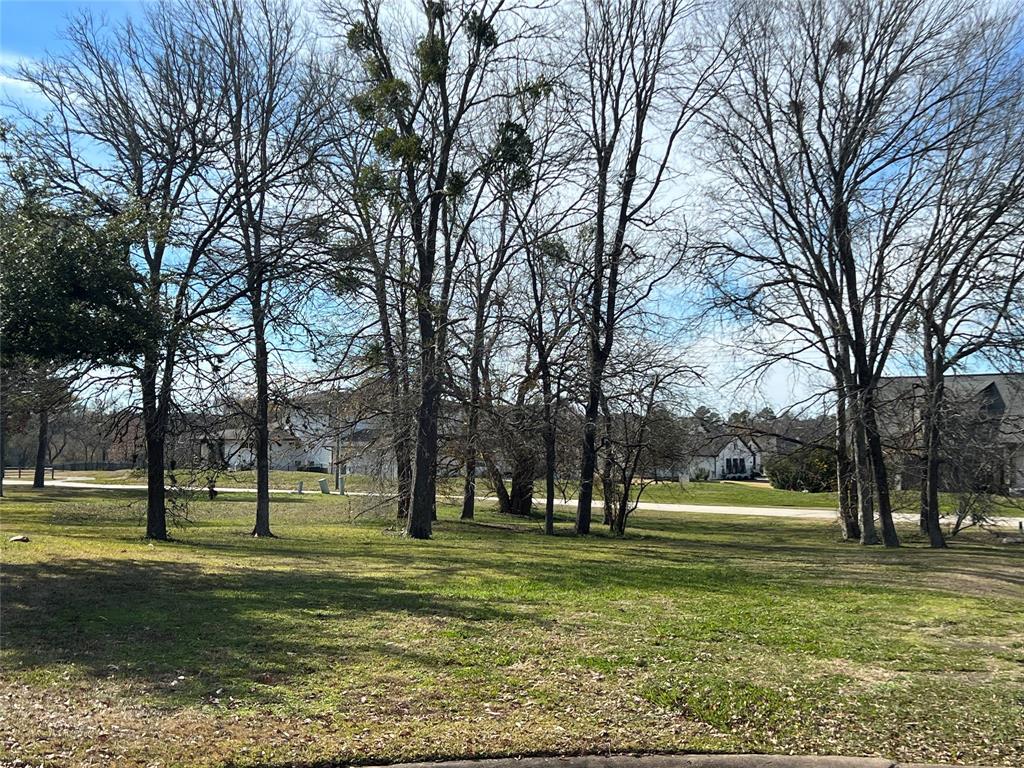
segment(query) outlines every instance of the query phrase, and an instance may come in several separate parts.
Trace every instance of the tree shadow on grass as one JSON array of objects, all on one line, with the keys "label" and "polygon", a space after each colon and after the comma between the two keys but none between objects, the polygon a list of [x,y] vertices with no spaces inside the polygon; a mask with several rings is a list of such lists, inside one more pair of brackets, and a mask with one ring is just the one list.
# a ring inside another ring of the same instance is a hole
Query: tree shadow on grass
[{"label": "tree shadow on grass", "polygon": [[536,577],[563,585],[588,583],[655,591],[697,585],[704,591],[728,592],[773,589],[791,596],[822,597],[825,589],[854,590],[861,594],[885,595],[894,591],[920,591],[961,597],[1016,598],[1024,597],[1024,548],[996,545],[992,534],[979,531],[944,550],[933,550],[907,536],[910,545],[894,550],[843,541],[825,525],[792,520],[753,528],[749,521],[701,516],[697,519],[644,521],[623,538],[595,537],[579,542],[583,557],[574,570],[557,551],[536,569]]},{"label": "tree shadow on grass", "polygon": [[[896,549],[862,546],[855,542],[843,542],[829,533],[829,523],[814,525],[804,521],[773,521],[769,524],[754,525],[748,520],[703,518],[684,522],[686,537],[657,539],[657,528],[643,529],[642,538],[633,539],[631,548],[639,554],[671,561],[684,561],[693,558],[763,573],[771,581],[812,582],[819,584],[844,582],[880,590],[908,588],[962,595],[966,594],[1021,597],[1020,587],[1024,585],[1024,548],[995,544],[996,535],[985,531],[974,531],[950,542],[950,549],[937,550],[927,547],[913,529],[900,530],[906,546]],[[648,525],[671,527],[661,519],[643,522]]]},{"label": "tree shadow on grass", "polygon": [[[777,597],[841,609],[850,595],[881,594],[893,590],[935,590],[962,597],[964,584],[977,582],[983,594],[1018,594],[1024,581],[1019,552],[1005,552],[980,541],[945,552],[911,549],[895,552],[837,544],[823,526],[810,528],[804,523],[774,524],[752,532],[749,521],[702,518],[697,520],[650,520],[623,540],[601,536],[585,539],[509,533],[493,526],[441,521],[433,543],[362,535],[354,539],[323,526],[316,535],[255,541],[239,529],[238,536],[206,535],[201,526],[185,541],[165,547],[170,560],[68,559],[5,565],[3,595],[5,665],[8,669],[45,672],[72,663],[96,679],[111,676],[137,680],[159,695],[181,691],[248,690],[252,684],[281,685],[346,664],[399,664],[429,671],[444,663],[445,641],[439,637],[418,645],[402,642],[405,628],[429,633],[446,622],[480,622],[487,635],[545,630],[554,616],[572,622],[580,610],[595,632],[611,610],[644,613],[650,600],[666,597],[674,610],[681,596],[720,595],[724,601],[704,601],[723,610],[741,609],[737,623]],[[81,525],[123,526],[123,518],[98,510]],[[720,617],[710,617],[707,634],[734,626]],[[217,561],[217,571],[187,559],[197,555]],[[110,540],[110,532],[95,535]]]},{"label": "tree shadow on grass", "polygon": [[[334,574],[328,571],[232,569],[213,573],[187,562],[73,559],[57,561],[5,565],[3,642],[8,670],[45,670],[71,663],[93,677],[135,678],[153,693],[173,693],[177,690],[241,689],[252,682],[279,685],[314,670],[311,663],[357,663],[382,658],[384,642],[372,629],[409,620],[510,621],[514,616],[502,606],[412,589],[399,580]],[[407,649],[391,641],[385,655],[401,660]],[[409,650],[408,664],[426,664],[421,654]],[[187,681],[177,685],[178,674]]]}]

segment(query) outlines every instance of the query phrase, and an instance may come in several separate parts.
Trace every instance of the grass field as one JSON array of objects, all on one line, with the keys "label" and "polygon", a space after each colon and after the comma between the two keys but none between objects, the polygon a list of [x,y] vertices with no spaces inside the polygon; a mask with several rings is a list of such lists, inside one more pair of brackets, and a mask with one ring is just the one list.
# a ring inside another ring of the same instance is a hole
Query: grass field
[{"label": "grass field", "polygon": [[[822,493],[807,493],[772,488],[768,483],[745,483],[725,481],[721,482],[694,482],[683,485],[676,483],[662,483],[652,484],[643,492],[642,500],[651,502],[755,507],[768,506],[836,509],[838,505],[837,494],[832,492]],[[1024,498],[996,497],[994,514],[1015,517],[1024,516]],[[897,511],[916,512],[919,508],[919,494],[915,491],[893,491],[892,501]],[[940,507],[945,514],[952,514],[956,508],[957,494],[943,492],[940,496]]]},{"label": "grass field", "polygon": [[[772,489],[767,483],[761,486],[724,482],[710,482],[692,483],[682,486],[674,481],[648,485],[642,497],[644,501],[676,503],[752,506],[788,506],[806,508],[834,507],[837,503],[835,493],[814,494]],[[80,480],[100,484],[145,485],[146,477],[144,470],[60,472],[57,479]],[[272,470],[270,480],[271,489],[293,490],[299,481],[303,481],[305,490],[316,490],[318,480],[323,478],[328,480],[333,491],[333,477],[319,473],[296,471]],[[254,488],[256,483],[254,470],[237,470],[217,474],[216,486],[222,488]],[[346,489],[353,491],[379,490],[380,483],[366,476],[350,475],[346,477]],[[440,492],[453,497],[461,497],[463,482],[461,478],[448,478],[439,480]],[[177,479],[180,483],[204,486],[209,478],[205,475],[193,477],[187,472],[179,471]],[[492,484],[486,477],[478,481],[478,493],[483,496],[493,496]]]},{"label": "grass field", "polygon": [[685,484],[664,482],[648,485],[642,496],[643,501],[664,503],[705,504],[727,506],[768,506],[810,508],[837,508],[838,502],[836,493],[811,493],[774,489],[768,483],[761,484],[726,482],[693,482]]},{"label": "grass field", "polygon": [[[839,543],[834,526],[810,522],[638,512],[626,539],[569,537],[543,537],[538,521],[513,521],[485,511],[476,523],[459,523],[454,509],[444,507],[432,542],[405,540],[385,518],[358,517],[351,498],[307,496],[274,503],[273,521],[279,540],[248,538],[253,502],[245,493],[197,503],[175,542],[151,544],[140,538],[141,492],[16,489],[2,502],[3,614],[0,765],[19,759],[49,765],[313,765],[327,761],[371,762],[467,755],[669,750],[879,754],[901,759],[1024,765],[1024,548],[998,544],[991,534],[971,532],[947,552],[929,551],[907,530],[908,547],[898,552]],[[30,535],[30,543],[8,543],[15,532]]]},{"label": "grass field", "polygon": [[[145,485],[147,477],[144,469],[128,469],[126,470],[102,470],[58,473],[58,477],[73,480],[82,480],[99,484]],[[333,491],[333,478],[329,475],[320,473],[301,471],[273,470],[270,477],[270,485],[272,489],[289,490],[296,488],[297,483],[302,481],[306,491],[316,490],[318,479],[327,479]],[[256,486],[255,470],[232,470],[218,473],[215,478],[215,487],[226,488],[252,488]],[[210,478],[207,473],[198,473],[194,476],[188,469],[177,473],[176,479],[183,484],[205,486]]]},{"label": "grass field", "polygon": [[[836,509],[838,502],[836,493],[808,493],[776,489],[765,483],[694,482],[681,485],[675,482],[652,483],[643,491],[642,500],[646,502],[757,507],[767,506]],[[61,476],[70,479],[86,478],[100,484],[145,484],[145,476],[142,470],[120,470],[118,471],[66,472]],[[333,490],[333,479],[326,475],[307,472],[275,470],[271,472],[271,487],[275,489],[294,489],[300,480],[307,491],[316,491],[318,479],[328,479]],[[218,487],[250,488],[255,486],[255,473],[251,471],[233,471],[219,474],[216,481]],[[994,513],[1014,517],[1024,516],[1024,498],[1000,498]],[[380,482],[365,476],[351,475],[346,478],[346,490],[357,492],[381,490]],[[893,501],[899,511],[914,512],[918,507],[918,495],[912,491],[893,493]],[[462,496],[462,481],[458,478],[440,481],[441,491],[455,498]],[[956,504],[955,494],[945,493],[939,498],[943,511],[951,514]],[[493,494],[489,481],[482,477],[478,484],[479,495],[488,496]],[[204,486],[206,479],[191,481]],[[178,477],[181,483],[188,478]]]}]

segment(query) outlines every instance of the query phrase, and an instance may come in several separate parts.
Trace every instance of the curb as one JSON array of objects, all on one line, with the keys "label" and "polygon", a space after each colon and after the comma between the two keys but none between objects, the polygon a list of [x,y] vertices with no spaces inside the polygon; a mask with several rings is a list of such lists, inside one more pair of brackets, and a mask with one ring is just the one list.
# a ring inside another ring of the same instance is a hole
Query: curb
[{"label": "curb", "polygon": [[984,766],[960,766],[918,763],[900,763],[884,758],[837,756],[737,754],[682,754],[678,755],[632,755],[505,758],[435,762],[419,762],[364,767],[369,768],[987,768]]}]

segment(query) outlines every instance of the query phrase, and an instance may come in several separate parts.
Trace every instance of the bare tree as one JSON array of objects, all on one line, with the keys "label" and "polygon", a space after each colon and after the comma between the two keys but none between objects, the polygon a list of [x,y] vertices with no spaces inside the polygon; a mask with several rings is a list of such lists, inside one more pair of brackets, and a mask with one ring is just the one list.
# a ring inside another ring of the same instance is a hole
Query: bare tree
[{"label": "bare tree", "polygon": [[269,431],[271,335],[276,319],[279,333],[286,330],[287,308],[295,296],[282,297],[294,285],[300,253],[316,243],[319,213],[313,198],[313,167],[332,136],[334,91],[329,71],[314,64],[320,54],[308,27],[290,0],[209,0],[193,5],[188,22],[216,53],[216,86],[224,95],[220,120],[227,134],[219,160],[229,169],[225,180],[231,190],[231,214],[221,237],[239,252],[241,291],[247,305],[252,337],[252,362],[255,385],[252,418],[257,498],[253,536],[270,536],[270,436]]},{"label": "bare tree", "polygon": [[397,487],[397,518],[402,521],[407,520],[411,503],[412,487],[414,434],[412,428],[413,403],[412,357],[413,311],[412,290],[407,278],[411,268],[406,225],[401,213],[392,182],[367,155],[368,149],[365,145],[358,151],[350,154],[349,173],[355,184],[349,209],[352,213],[352,238],[366,262],[369,271],[368,290],[369,315],[376,319],[376,338],[367,353],[367,361],[382,378],[387,396],[386,407],[378,404],[377,411],[385,417],[389,426],[389,439],[394,456]]},{"label": "bare tree", "polygon": [[[720,260],[719,285],[728,305],[774,329],[774,347],[809,356],[829,373],[841,409],[837,437],[841,471],[849,432],[862,543],[876,543],[875,504],[881,521],[881,538],[887,546],[898,546],[875,399],[878,383],[909,316],[914,311],[933,252],[916,247],[932,210],[942,159],[963,133],[958,104],[985,79],[971,61],[986,39],[983,7],[970,1],[949,3],[915,0],[838,5],[817,0],[802,0],[786,5],[736,4],[724,24],[730,67],[713,85],[721,97],[706,109],[710,158],[721,181],[721,228],[733,236],[713,243]],[[853,516],[842,511],[849,535]]]},{"label": "bare tree", "polygon": [[229,277],[206,270],[211,248],[230,209],[228,193],[222,190],[208,162],[221,140],[217,119],[226,96],[215,89],[210,47],[181,24],[185,9],[170,1],[148,4],[140,20],[108,28],[87,13],[73,19],[66,32],[69,45],[66,53],[20,69],[20,76],[44,98],[48,109],[40,115],[21,109],[26,150],[61,194],[84,200],[109,217],[132,216],[139,222],[130,253],[139,271],[142,300],[157,329],[146,340],[145,351],[132,369],[141,390],[148,474],[147,537],[166,540],[165,449],[181,355],[201,319],[222,312],[236,298],[228,289]]},{"label": "bare tree", "polygon": [[[473,518],[477,464],[477,442],[483,389],[482,374],[486,360],[503,332],[495,317],[503,315],[518,333],[526,330],[537,354],[538,376],[550,378],[550,351],[543,348],[545,332],[529,333],[551,308],[537,305],[545,278],[538,272],[538,252],[555,243],[556,234],[570,225],[578,213],[580,187],[576,175],[579,150],[575,137],[569,132],[570,116],[561,72],[553,66],[528,78],[515,97],[503,103],[503,111],[496,115],[500,151],[491,155],[487,194],[493,200],[469,232],[467,264],[464,269],[462,299],[470,321],[463,337],[467,349],[464,406],[466,410],[465,466],[462,519]],[[566,303],[555,311],[565,316],[574,311],[575,304]],[[532,370],[533,359],[526,366]]]},{"label": "bare tree", "polygon": [[[508,80],[495,75],[509,72],[520,42],[533,33],[516,6],[500,2],[479,8],[472,4],[423,2],[416,10],[417,41],[402,39],[398,14],[382,16],[381,4],[367,1],[354,10],[338,9],[331,15],[345,25],[349,47],[364,65],[364,90],[355,100],[358,113],[376,128],[373,141],[377,154],[398,176],[397,192],[408,224],[409,244],[414,257],[415,274],[412,280],[418,338],[418,385],[411,503],[405,532],[413,538],[429,538],[435,510],[438,451],[438,420],[441,402],[444,356],[456,269],[466,251],[468,230],[482,209],[486,181],[498,167],[518,162],[517,143],[526,137],[516,127],[501,125],[496,136],[473,137],[508,92]],[[493,149],[483,157],[473,149],[486,141]]]},{"label": "bare tree", "polygon": [[621,284],[632,280],[631,268],[651,253],[642,244],[643,235],[669,212],[663,193],[678,170],[671,162],[679,140],[705,95],[707,78],[718,65],[718,56],[708,52],[691,37],[698,6],[685,0],[651,1],[585,0],[579,4],[580,37],[567,43],[580,52],[576,61],[578,128],[587,145],[589,172],[587,182],[593,214],[586,321],[589,357],[581,453],[580,485],[575,532],[586,535],[591,527],[594,476],[598,457],[597,441],[605,371],[614,350]]},{"label": "bare tree", "polygon": [[[340,290],[351,291],[353,314],[363,321],[348,333],[336,335],[324,350],[331,361],[328,377],[332,384],[352,378],[342,362],[354,357],[360,360],[364,375],[357,388],[376,394],[362,411],[363,417],[388,426],[377,435],[374,442],[387,441],[394,458],[394,478],[397,482],[397,519],[407,520],[411,499],[413,433],[412,424],[414,333],[413,288],[408,279],[413,270],[408,218],[404,216],[399,186],[401,175],[378,157],[374,145],[375,126],[344,110],[336,110],[331,144],[322,154],[318,177],[319,193],[329,204],[334,249],[331,258],[323,265],[333,276]],[[360,91],[364,84],[358,77],[341,87]]]},{"label": "bare tree", "polygon": [[569,256],[568,248],[560,238],[550,237],[533,240],[526,249],[526,263],[528,274],[528,292],[524,304],[532,309],[523,319],[526,334],[536,359],[536,373],[541,387],[543,426],[545,497],[545,533],[554,534],[554,509],[556,497],[556,477],[558,469],[558,440],[560,423],[566,408],[570,388],[576,378],[575,372],[580,368],[583,324],[579,320],[581,271]]},{"label": "bare tree", "polygon": [[917,325],[924,378],[921,437],[924,459],[920,500],[921,528],[934,548],[946,546],[940,523],[939,497],[947,420],[945,376],[984,356],[996,364],[1021,336],[1024,294],[1024,131],[1022,63],[1014,33],[1021,28],[1016,19],[997,16],[981,20],[987,33],[984,43],[973,50],[972,66],[984,77],[960,98],[956,113],[959,124],[955,139],[946,146],[935,184],[935,200],[931,221],[918,247],[931,254],[912,324]]},{"label": "bare tree", "polygon": [[682,401],[682,388],[695,380],[695,371],[680,360],[678,355],[638,338],[628,353],[616,357],[602,407],[604,420],[602,452],[604,456],[602,475],[604,493],[605,521],[615,535],[624,536],[628,518],[637,508],[644,491],[654,480],[662,467],[658,466],[660,456],[654,448],[653,439],[660,422],[672,419],[673,411],[678,412]]},{"label": "bare tree", "polygon": [[[465,412],[465,439],[463,447],[464,473],[463,498],[460,518],[466,520],[474,518],[476,483],[479,453],[478,440],[484,385],[484,367],[495,338],[500,332],[500,303],[495,295],[495,290],[509,263],[522,248],[513,211],[512,195],[525,185],[520,180],[498,177],[494,191],[500,197],[492,221],[479,220],[476,232],[471,231],[467,239],[467,263],[462,274],[464,300],[470,323],[462,340],[468,353],[465,360],[467,387],[460,387],[454,375],[449,375],[454,390],[458,392]],[[453,325],[450,346],[455,347],[460,340],[459,329]],[[502,484],[498,490],[500,496],[504,489]],[[493,333],[488,327],[494,324]]]}]

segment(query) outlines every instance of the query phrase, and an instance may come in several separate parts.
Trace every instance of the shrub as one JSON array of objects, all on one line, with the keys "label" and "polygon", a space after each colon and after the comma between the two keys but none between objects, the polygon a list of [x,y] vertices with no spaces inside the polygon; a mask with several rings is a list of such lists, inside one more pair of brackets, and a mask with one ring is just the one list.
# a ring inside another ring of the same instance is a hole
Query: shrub
[{"label": "shrub", "polygon": [[836,461],[834,453],[822,448],[804,448],[793,453],[784,455],[778,455],[767,460],[764,464],[765,471],[771,482],[772,486],[779,489],[815,492],[835,491],[836,481]]}]

